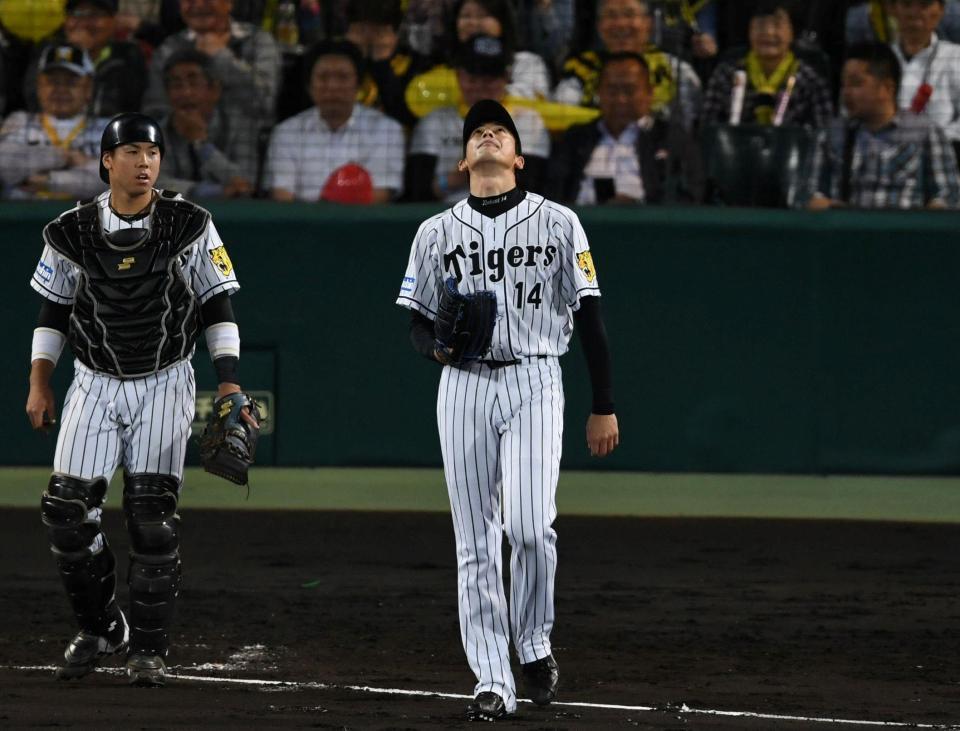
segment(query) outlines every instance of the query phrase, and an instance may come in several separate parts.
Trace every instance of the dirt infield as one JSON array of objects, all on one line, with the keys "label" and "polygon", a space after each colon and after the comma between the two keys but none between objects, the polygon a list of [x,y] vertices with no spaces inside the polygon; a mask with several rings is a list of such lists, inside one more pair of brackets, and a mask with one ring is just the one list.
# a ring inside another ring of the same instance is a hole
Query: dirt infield
[{"label": "dirt infield", "polygon": [[[820,722],[706,715],[676,711],[680,707],[839,719],[934,724],[960,723],[960,526],[827,522],[561,518],[557,522],[560,558],[555,649],[563,675],[562,701],[656,707],[651,711],[564,706],[541,709],[523,703],[510,728],[782,729],[852,727]],[[0,618],[0,727],[70,726],[77,728],[439,728],[460,726],[466,700],[388,695],[349,689],[358,686],[469,694],[473,684],[459,644],[452,530],[449,517],[441,514],[190,511],[183,515],[184,584],[170,662],[176,674],[290,681],[292,686],[232,685],[173,679],[165,690],[128,689],[119,675],[100,673],[73,684],[56,683],[49,671],[14,668],[55,664],[73,628],[36,510],[0,510]],[[127,550],[120,514],[110,510],[104,524],[119,556]]]}]

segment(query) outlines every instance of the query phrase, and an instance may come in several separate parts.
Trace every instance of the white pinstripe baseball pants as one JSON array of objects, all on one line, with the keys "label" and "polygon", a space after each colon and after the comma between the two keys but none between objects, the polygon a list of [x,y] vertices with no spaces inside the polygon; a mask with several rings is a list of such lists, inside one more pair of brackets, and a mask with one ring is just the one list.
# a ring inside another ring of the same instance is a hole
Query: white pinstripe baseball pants
[{"label": "white pinstripe baseball pants", "polygon": [[167,474],[182,478],[187,442],[190,436],[195,408],[195,384],[193,370],[189,360],[183,360],[147,377],[125,380],[93,371],[76,361],[74,378],[66,396],[54,460],[53,471],[85,479],[103,477],[109,482],[117,467],[122,464],[128,472]]},{"label": "white pinstripe baseball pants", "polygon": [[[467,368],[444,367],[440,381],[437,413],[446,481],[451,504],[458,559],[458,600],[462,640],[468,661],[478,681],[473,694],[491,690],[503,697],[509,713],[516,708],[516,687],[510,667],[510,638],[522,664],[545,657],[551,653],[550,636],[554,620],[554,580],[557,562],[556,534],[552,527],[556,514],[555,498],[561,454],[564,398],[560,365],[556,357],[526,359],[519,365],[493,369],[479,363]],[[502,578],[502,537],[505,532],[512,549],[509,619]]]}]

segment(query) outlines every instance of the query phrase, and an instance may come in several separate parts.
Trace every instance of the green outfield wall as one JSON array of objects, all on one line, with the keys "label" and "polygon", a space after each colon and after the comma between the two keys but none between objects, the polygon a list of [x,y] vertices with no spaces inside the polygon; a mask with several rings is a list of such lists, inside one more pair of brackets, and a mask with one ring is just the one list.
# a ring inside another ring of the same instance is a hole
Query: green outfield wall
[{"label": "green outfield wall", "polygon": [[[600,464],[588,458],[583,430],[590,402],[585,366],[577,343],[563,360],[567,399],[564,464],[574,468],[600,467],[648,471],[947,474],[960,472],[960,239],[960,213],[830,213],[818,216],[797,212],[707,209],[581,210],[603,292],[604,312],[611,343],[622,444],[616,455]],[[210,206],[242,282],[234,301],[245,350],[240,366],[245,387],[261,393],[272,418],[259,455],[261,463],[281,465],[438,465],[434,399],[440,370],[413,353],[408,341],[407,314],[393,304],[419,221],[439,209],[419,206],[353,208],[244,202]],[[5,339],[2,400],[6,424],[0,444],[0,465],[43,465],[52,458],[53,439],[30,432],[24,415],[30,342],[40,298],[26,285],[41,252],[41,226],[62,208],[57,205],[2,203],[0,213],[7,290],[0,303]],[[200,351],[195,359],[200,391],[214,388],[208,356]],[[57,369],[58,398],[62,398],[72,367],[66,357]]]}]

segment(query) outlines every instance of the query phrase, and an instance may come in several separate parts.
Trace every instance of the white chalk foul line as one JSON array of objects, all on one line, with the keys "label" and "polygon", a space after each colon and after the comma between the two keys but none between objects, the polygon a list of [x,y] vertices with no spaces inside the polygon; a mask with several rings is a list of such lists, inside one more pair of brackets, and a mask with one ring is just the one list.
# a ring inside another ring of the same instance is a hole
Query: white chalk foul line
[{"label": "white chalk foul line", "polygon": [[[768,720],[891,728],[936,729],[943,730],[960,729],[959,725],[947,724],[930,724],[890,721],[878,721],[764,713],[745,711],[729,711],[693,708],[683,704],[660,707],[653,706],[592,703],[591,702],[553,702],[552,706],[645,712],[736,717]],[[473,695],[458,694],[431,691],[334,684],[309,681],[305,682],[247,678],[217,677],[170,673],[169,678],[184,681],[274,687],[286,687],[292,690],[302,689],[341,690],[376,694],[415,697],[430,697],[461,700],[473,700]],[[21,671],[55,671],[57,666],[6,666],[5,669]],[[123,668],[97,668],[96,672],[111,674],[124,674]],[[518,699],[518,703],[532,703],[526,699]]]}]

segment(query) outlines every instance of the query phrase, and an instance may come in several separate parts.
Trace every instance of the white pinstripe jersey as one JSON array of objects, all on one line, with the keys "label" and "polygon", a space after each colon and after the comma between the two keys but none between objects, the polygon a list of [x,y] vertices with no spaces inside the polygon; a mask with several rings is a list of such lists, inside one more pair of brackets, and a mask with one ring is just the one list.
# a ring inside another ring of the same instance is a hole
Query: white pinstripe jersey
[{"label": "white pinstripe jersey", "polygon": [[434,319],[444,279],[455,276],[461,293],[488,290],[496,292],[498,317],[488,358],[499,361],[539,355],[560,356],[567,351],[573,328],[572,312],[579,308],[581,296],[601,295],[587,239],[575,212],[531,192],[520,203],[493,218],[476,212],[465,200],[422,223],[415,237],[406,271],[396,303]]},{"label": "white pinstripe jersey", "polygon": [[[182,253],[180,259],[182,269],[198,300],[201,304],[216,294],[236,291],[239,287],[235,272],[226,250],[214,225],[211,221],[202,237]],[[49,246],[45,246],[39,262],[30,282],[32,288],[44,297],[58,304],[72,304],[82,274],[78,266],[61,256]],[[108,233],[127,228],[149,228],[152,205],[144,216],[136,218],[120,217],[110,208],[109,201],[110,192],[106,191],[96,197],[102,229]]]}]

